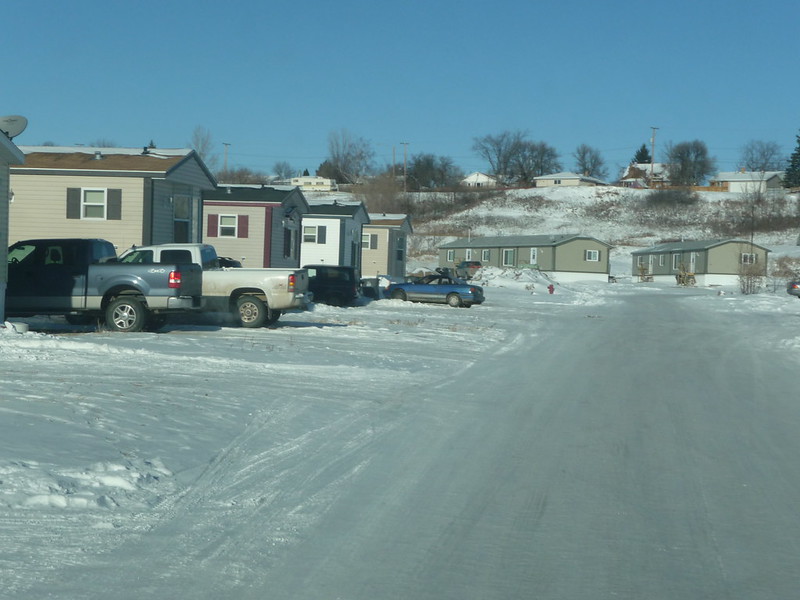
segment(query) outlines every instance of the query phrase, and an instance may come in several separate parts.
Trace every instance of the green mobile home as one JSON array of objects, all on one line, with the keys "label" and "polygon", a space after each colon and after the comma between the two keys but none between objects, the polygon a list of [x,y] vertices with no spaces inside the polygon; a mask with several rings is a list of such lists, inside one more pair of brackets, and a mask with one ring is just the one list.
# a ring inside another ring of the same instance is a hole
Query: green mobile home
[{"label": "green mobile home", "polygon": [[589,236],[574,234],[562,234],[558,235],[525,235],[472,238],[462,238],[439,246],[439,267],[453,267],[463,260],[474,260],[481,261],[482,265],[504,268],[535,268],[545,273],[557,281],[608,280],[610,270],[609,253],[612,248],[610,244]]}]

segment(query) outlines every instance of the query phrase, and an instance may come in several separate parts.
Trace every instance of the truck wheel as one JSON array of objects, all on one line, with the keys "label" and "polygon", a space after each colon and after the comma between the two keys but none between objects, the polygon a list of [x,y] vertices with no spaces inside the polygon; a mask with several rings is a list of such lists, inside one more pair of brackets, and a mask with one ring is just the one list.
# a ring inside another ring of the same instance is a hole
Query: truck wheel
[{"label": "truck wheel", "polygon": [[282,314],[282,312],[278,310],[273,310],[268,308],[268,317],[265,322],[264,326],[270,326],[277,322]]},{"label": "truck wheel", "polygon": [[122,296],[113,300],[107,307],[105,317],[107,328],[113,331],[128,332],[137,332],[142,331],[147,320],[147,310],[142,301],[135,297],[131,296]]},{"label": "truck wheel", "polygon": [[269,315],[269,311],[265,302],[253,296],[246,295],[241,297],[237,300],[237,311],[234,315],[242,327],[255,328],[259,328],[266,325]]}]

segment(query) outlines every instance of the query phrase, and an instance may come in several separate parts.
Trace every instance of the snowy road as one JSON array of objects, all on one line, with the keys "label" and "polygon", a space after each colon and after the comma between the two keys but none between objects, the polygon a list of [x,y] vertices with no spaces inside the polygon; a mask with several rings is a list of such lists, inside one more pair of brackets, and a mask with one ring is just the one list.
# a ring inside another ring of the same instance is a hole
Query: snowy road
[{"label": "snowy road", "polygon": [[417,599],[557,599],[790,598],[800,589],[800,476],[800,404],[794,395],[800,341],[790,331],[800,315],[800,303],[789,297],[719,297],[708,291],[620,286],[566,288],[553,296],[532,295],[523,289],[487,289],[488,304],[468,310],[385,301],[350,309],[321,308],[309,314],[289,316],[273,331],[184,327],[163,333],[1,336],[0,525],[5,535],[0,561],[2,598]]}]

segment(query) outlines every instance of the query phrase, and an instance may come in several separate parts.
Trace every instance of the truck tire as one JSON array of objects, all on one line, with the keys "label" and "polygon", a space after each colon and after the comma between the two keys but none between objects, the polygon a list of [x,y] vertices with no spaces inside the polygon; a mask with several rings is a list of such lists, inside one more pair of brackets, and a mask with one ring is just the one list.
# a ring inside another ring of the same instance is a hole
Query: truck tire
[{"label": "truck tire", "polygon": [[237,300],[237,310],[234,316],[242,327],[253,328],[259,328],[265,326],[269,317],[269,310],[265,302],[254,296],[244,295]]},{"label": "truck tire", "polygon": [[106,309],[105,318],[107,328],[112,331],[129,332],[138,332],[143,330],[148,317],[148,312],[143,302],[134,296],[120,296],[111,301]]}]

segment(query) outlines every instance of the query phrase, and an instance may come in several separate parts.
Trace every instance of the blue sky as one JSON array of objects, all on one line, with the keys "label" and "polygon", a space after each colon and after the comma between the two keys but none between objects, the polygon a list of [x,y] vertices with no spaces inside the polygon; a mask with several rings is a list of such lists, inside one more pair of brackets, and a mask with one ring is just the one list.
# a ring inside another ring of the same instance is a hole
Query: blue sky
[{"label": "blue sky", "polygon": [[474,138],[507,130],[527,132],[529,139],[556,147],[565,170],[573,169],[575,147],[585,143],[599,150],[611,174],[627,163],[656,126],[656,160],[667,142],[704,140],[721,170],[735,170],[742,146],[752,139],[778,143],[787,157],[794,149],[800,125],[800,84],[797,41],[800,5],[796,0],[765,0],[758,5],[740,0],[675,0],[671,2],[464,0],[219,1],[203,0],[75,1],[5,0],[4,30],[6,65],[0,113],[26,115],[29,128],[14,141],[18,144],[85,144],[104,139],[120,146],[186,147],[197,125],[210,131],[221,166],[227,142],[229,166],[269,172],[278,160],[313,173],[327,155],[329,133],[342,130],[371,142],[379,165],[402,159],[405,141],[409,156],[423,152],[449,157],[466,172],[489,168],[472,150]]}]

